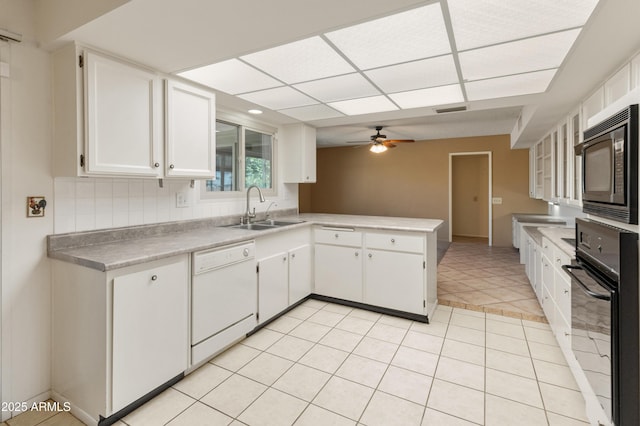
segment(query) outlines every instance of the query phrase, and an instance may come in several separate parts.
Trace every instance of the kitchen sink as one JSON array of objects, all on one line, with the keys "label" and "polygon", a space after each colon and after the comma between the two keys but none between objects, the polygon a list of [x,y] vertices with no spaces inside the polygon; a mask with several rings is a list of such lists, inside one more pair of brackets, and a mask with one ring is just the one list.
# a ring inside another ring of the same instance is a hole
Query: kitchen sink
[{"label": "kitchen sink", "polygon": [[252,230],[266,230],[296,224],[304,222],[302,221],[290,221],[268,220],[267,220],[246,224],[233,225],[229,226],[230,228]]},{"label": "kitchen sink", "polygon": [[264,224],[254,223],[250,223],[248,224],[243,224],[228,226],[231,228],[237,229],[254,230],[265,230],[272,229],[275,227],[270,225]]}]

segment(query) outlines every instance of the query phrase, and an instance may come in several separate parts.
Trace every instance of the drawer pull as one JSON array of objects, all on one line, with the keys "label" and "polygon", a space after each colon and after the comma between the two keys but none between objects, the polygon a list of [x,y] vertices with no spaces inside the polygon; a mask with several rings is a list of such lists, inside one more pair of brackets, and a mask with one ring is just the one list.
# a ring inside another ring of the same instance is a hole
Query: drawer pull
[{"label": "drawer pull", "polygon": [[564,294],[568,294],[569,292],[570,291],[565,289],[564,292]]},{"label": "drawer pull", "polygon": [[156,281],[158,278],[158,276],[156,275],[152,275],[151,278],[152,281]]},{"label": "drawer pull", "polygon": [[395,243],[395,239],[393,237],[391,240],[391,243]]},{"label": "drawer pull", "polygon": [[292,253],[291,255],[292,259],[295,258],[295,253]]},{"label": "drawer pull", "polygon": [[370,252],[368,255],[369,258],[372,258],[372,254]]},{"label": "drawer pull", "polygon": [[356,251],[355,254],[356,258],[357,257],[359,256],[359,252]]},{"label": "drawer pull", "polygon": [[336,233],[334,236],[336,237],[334,238],[339,238],[339,234]]}]

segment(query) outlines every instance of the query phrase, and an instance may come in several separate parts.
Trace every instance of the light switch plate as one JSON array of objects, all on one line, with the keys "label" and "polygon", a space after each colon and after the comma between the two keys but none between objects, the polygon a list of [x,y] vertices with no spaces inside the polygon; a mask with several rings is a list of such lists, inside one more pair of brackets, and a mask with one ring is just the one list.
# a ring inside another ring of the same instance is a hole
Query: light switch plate
[{"label": "light switch plate", "polygon": [[502,198],[500,197],[493,197],[492,200],[492,204],[497,205],[501,205],[502,203]]}]

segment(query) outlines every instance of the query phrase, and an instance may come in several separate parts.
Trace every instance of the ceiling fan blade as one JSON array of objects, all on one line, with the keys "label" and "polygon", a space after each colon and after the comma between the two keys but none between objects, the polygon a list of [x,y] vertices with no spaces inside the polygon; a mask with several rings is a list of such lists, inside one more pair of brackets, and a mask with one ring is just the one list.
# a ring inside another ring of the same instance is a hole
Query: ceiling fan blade
[{"label": "ceiling fan blade", "polygon": [[387,140],[387,142],[398,143],[414,143],[415,141],[416,140],[408,139],[404,140],[400,140],[390,139],[392,140]]},{"label": "ceiling fan blade", "polygon": [[[391,143],[393,141],[386,141],[381,143],[383,144],[383,145],[388,148],[395,148],[396,146],[395,144]],[[395,142],[394,140],[393,142]]]},{"label": "ceiling fan blade", "polygon": [[362,145],[366,144],[370,144],[372,142],[368,141],[348,141],[344,143],[351,144],[362,144]]}]

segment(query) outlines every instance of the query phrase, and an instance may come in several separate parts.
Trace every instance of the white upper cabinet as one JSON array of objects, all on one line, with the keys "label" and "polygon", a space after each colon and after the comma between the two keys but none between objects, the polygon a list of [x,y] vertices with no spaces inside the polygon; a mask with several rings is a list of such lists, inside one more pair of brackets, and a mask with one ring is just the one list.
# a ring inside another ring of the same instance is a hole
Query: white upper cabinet
[{"label": "white upper cabinet", "polygon": [[53,53],[54,129],[53,176],[102,176],[159,178],[169,177],[192,178],[209,178],[214,176],[215,146],[215,97],[213,93],[167,78],[163,105],[162,75],[155,71],[73,44],[71,44]]},{"label": "white upper cabinet", "polygon": [[285,153],[285,160],[283,172],[284,176],[283,181],[286,183],[312,183],[316,182],[316,132],[315,128],[302,124],[297,124],[284,127],[279,143]]},{"label": "white upper cabinet", "polygon": [[165,106],[166,118],[166,175],[172,177],[194,177],[211,178],[215,176],[215,129],[216,125],[215,94],[172,79],[167,79],[165,84],[166,90]]},{"label": "white upper cabinet", "polygon": [[118,174],[155,177],[160,175],[159,163],[161,152],[161,131],[159,111],[159,102],[161,91],[157,75],[153,72],[127,64],[90,52],[84,52],[84,71],[85,143],[85,170],[87,174]]}]

